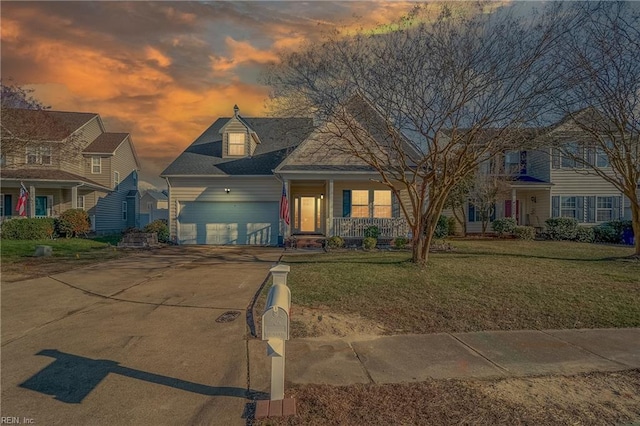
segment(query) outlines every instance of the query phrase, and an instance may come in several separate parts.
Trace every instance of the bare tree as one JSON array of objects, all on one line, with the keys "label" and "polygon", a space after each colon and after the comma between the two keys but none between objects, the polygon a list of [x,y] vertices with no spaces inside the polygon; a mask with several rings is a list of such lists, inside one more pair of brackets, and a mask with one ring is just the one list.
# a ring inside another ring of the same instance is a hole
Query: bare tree
[{"label": "bare tree", "polygon": [[[555,103],[559,110],[566,115],[569,130],[553,136],[551,143],[566,158],[571,159],[583,172],[599,176],[620,191],[629,200],[635,240],[635,255],[640,256],[640,39],[640,4],[631,2],[586,2],[573,5],[583,16],[583,26],[569,33],[557,51],[558,63],[556,79],[566,85],[566,90],[556,93]],[[579,146],[570,142],[580,141]]]},{"label": "bare tree", "polygon": [[22,167],[27,150],[31,147],[41,155],[45,154],[54,164],[62,158],[81,155],[82,141],[77,135],[72,133],[76,129],[70,127],[58,117],[53,116],[48,107],[32,96],[33,91],[17,85],[0,82],[1,101],[0,106],[0,142],[2,147],[3,167],[7,168]]},{"label": "bare tree", "polygon": [[[488,158],[522,143],[524,133],[517,130],[535,124],[543,108],[544,95],[555,87],[547,54],[558,38],[560,29],[568,26],[562,13],[563,5],[556,3],[540,14],[530,15],[527,19],[515,17],[513,6],[493,13],[483,13],[483,3],[475,7],[441,4],[419,6],[404,20],[384,34],[361,31],[354,35],[332,34],[322,43],[303,51],[284,55],[280,64],[273,66],[266,79],[277,99],[295,98],[296,114],[312,112],[321,124],[317,131],[334,150],[344,152],[361,161],[379,174],[378,181],[387,186],[399,197],[400,191],[407,192],[409,201],[400,207],[412,231],[413,262],[426,264],[430,244],[439,217],[451,189]],[[433,6],[440,9],[434,17]]]}]

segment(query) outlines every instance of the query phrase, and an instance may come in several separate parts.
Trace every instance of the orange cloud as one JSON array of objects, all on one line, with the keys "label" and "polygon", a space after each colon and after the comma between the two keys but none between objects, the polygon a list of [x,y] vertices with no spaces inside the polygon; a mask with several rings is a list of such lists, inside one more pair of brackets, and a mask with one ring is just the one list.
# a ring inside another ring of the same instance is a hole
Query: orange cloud
[{"label": "orange cloud", "polygon": [[12,41],[16,41],[19,37],[20,33],[20,27],[17,22],[12,20],[7,19],[2,21],[2,24],[0,28],[0,36],[3,42]]},{"label": "orange cloud", "polygon": [[172,60],[157,49],[150,46],[145,47],[145,54],[147,59],[156,62],[160,66],[164,68],[168,67],[172,64]]},{"label": "orange cloud", "polygon": [[262,64],[277,60],[277,56],[272,50],[260,50],[252,46],[249,42],[243,41],[237,41],[227,35],[225,41],[230,53],[228,57],[211,57],[212,67],[213,71],[217,73],[226,73],[236,68],[241,65],[249,63],[255,63]]}]

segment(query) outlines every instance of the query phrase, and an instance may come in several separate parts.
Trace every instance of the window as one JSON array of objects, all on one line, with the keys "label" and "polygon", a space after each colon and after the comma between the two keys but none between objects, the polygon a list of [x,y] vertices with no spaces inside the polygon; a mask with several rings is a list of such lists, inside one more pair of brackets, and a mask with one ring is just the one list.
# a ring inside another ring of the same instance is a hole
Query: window
[{"label": "window", "polygon": [[100,174],[101,172],[101,157],[91,157],[92,173],[93,174]]},{"label": "window", "polygon": [[114,171],[114,175],[113,178],[114,182],[113,183],[114,189],[116,189],[117,190],[120,183],[120,178],[119,173],[118,171]]},{"label": "window", "polygon": [[351,217],[369,217],[369,190],[352,190],[352,198]]},{"label": "window", "polygon": [[150,212],[153,210],[153,202],[147,202],[147,211]]},{"label": "window", "polygon": [[122,220],[125,221],[127,220],[127,203],[128,202],[124,201],[122,203]]},{"label": "window", "polygon": [[577,157],[579,153],[577,143],[569,143],[565,149],[566,151],[563,156],[562,154],[561,165],[562,168],[576,168],[576,161],[575,157]]},{"label": "window", "polygon": [[604,150],[601,148],[597,148],[596,151],[596,162],[595,160],[596,167],[604,168],[605,167],[609,167],[610,165],[608,157]]},{"label": "window", "polygon": [[0,194],[0,217],[3,217],[4,215],[4,204],[5,196],[4,194]]},{"label": "window", "polygon": [[392,218],[392,211],[391,190],[375,190],[374,193],[373,218]]},{"label": "window", "polygon": [[520,174],[521,168],[521,151],[509,151],[505,153],[504,162],[504,173],[507,175],[516,175]]},{"label": "window", "polygon": [[6,164],[6,154],[4,153],[0,153],[0,166],[5,166]]},{"label": "window", "polygon": [[233,156],[241,156],[245,155],[245,148],[246,142],[245,144],[246,139],[244,133],[228,133],[228,155]]},{"label": "window", "polygon": [[468,222],[482,222],[484,217],[490,221],[494,221],[496,217],[496,213],[495,203],[489,205],[485,205],[485,211],[471,202],[468,202]]},{"label": "window", "polygon": [[613,197],[596,197],[596,221],[599,222],[610,221],[613,217]]},{"label": "window", "polygon": [[26,163],[29,164],[37,164],[38,162],[38,148],[36,147],[27,147],[26,150]]},{"label": "window", "polygon": [[578,219],[577,202],[577,197],[560,197],[560,216],[563,217],[574,218]]},{"label": "window", "polygon": [[48,147],[40,147],[40,160],[41,164],[46,165],[52,165],[51,147],[46,146]]},{"label": "window", "polygon": [[80,209],[84,210],[85,208],[85,196],[78,196],[77,199],[77,208]]}]

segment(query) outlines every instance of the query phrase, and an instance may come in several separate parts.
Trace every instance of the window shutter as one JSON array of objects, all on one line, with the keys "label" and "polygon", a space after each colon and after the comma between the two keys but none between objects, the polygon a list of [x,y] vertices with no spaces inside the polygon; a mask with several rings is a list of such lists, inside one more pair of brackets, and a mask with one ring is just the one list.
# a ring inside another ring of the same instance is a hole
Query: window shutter
[{"label": "window shutter", "polygon": [[504,205],[505,206],[504,215],[505,218],[510,218],[512,215],[512,209],[511,200],[505,200]]},{"label": "window shutter", "polygon": [[551,213],[552,218],[556,218],[560,216],[560,197],[558,196],[553,196],[552,199],[552,215]]},{"label": "window shutter", "polygon": [[595,148],[591,147],[589,149],[588,147],[586,151],[587,159],[586,157],[587,164],[594,166],[596,165],[596,152]]},{"label": "window shutter", "polygon": [[392,192],[392,217],[395,218],[400,217],[400,206],[398,198],[395,193]]},{"label": "window shutter", "polygon": [[613,203],[612,220],[619,220],[621,216],[621,205],[622,197],[620,196],[616,196],[612,197],[612,199]]},{"label": "window shutter", "polygon": [[579,160],[575,162],[575,167],[578,168],[584,168],[585,166],[584,162],[585,160],[585,148],[582,144],[577,147],[577,160]]},{"label": "window shutter", "polygon": [[474,222],[476,221],[475,214],[475,206],[470,202],[468,202],[468,221],[470,222]]},{"label": "window shutter", "polygon": [[492,222],[496,220],[496,205],[494,202],[491,206],[491,210],[490,221]]},{"label": "window shutter", "polygon": [[578,222],[585,222],[584,211],[584,197],[579,196],[581,197],[576,197],[576,201],[577,217]]},{"label": "window shutter", "polygon": [[594,196],[588,196],[587,198],[586,196],[587,202],[587,218],[586,222],[592,223],[596,222],[596,197]]},{"label": "window shutter", "polygon": [[561,156],[560,152],[557,148],[553,148],[552,151],[552,168],[555,169],[559,169],[561,164]]},{"label": "window shutter", "polygon": [[342,217],[351,217],[351,190],[343,190],[343,212]]}]

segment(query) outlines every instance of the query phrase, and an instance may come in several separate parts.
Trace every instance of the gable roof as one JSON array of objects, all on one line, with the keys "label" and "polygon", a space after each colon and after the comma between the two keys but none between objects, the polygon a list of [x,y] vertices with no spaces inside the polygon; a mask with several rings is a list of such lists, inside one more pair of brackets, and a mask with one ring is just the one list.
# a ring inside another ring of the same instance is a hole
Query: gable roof
[{"label": "gable roof", "polygon": [[144,196],[148,195],[158,201],[166,201],[168,200],[168,196],[164,193],[159,191],[153,190],[147,190]]},{"label": "gable roof", "polygon": [[252,156],[239,158],[222,158],[222,135],[220,131],[231,118],[225,117],[218,119],[160,174],[164,176],[233,175],[272,175],[274,170],[292,150],[308,137],[312,129],[312,120],[308,118],[241,118],[259,137],[261,142],[256,148]]},{"label": "gable roof", "polygon": [[74,184],[82,183],[94,189],[101,190],[111,191],[111,189],[103,185],[85,177],[72,173],[61,170],[53,169],[46,169],[0,169],[0,176],[3,180],[20,181],[45,181],[66,182]]},{"label": "gable roof", "polygon": [[126,139],[129,135],[129,133],[102,133],[90,144],[83,151],[83,153],[98,154],[114,154],[116,150]]},{"label": "gable roof", "polygon": [[61,141],[68,137],[76,131],[98,116],[98,114],[93,113],[73,112],[42,110],[37,110],[14,108],[4,108],[2,120],[4,128],[13,134],[24,138],[28,138],[37,141]]}]

